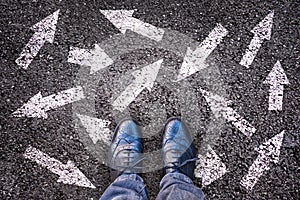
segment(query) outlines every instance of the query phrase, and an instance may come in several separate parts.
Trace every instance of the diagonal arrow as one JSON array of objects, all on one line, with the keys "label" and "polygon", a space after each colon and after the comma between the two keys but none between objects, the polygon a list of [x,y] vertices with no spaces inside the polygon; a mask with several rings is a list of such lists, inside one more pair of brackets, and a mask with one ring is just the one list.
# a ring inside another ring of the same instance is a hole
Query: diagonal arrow
[{"label": "diagonal arrow", "polygon": [[227,173],[227,169],[225,165],[220,158],[212,148],[208,145],[208,150],[205,156],[203,156],[199,155],[199,164],[197,164],[197,167],[195,171],[195,177],[202,178],[202,185],[205,186],[209,185],[214,181],[220,178],[226,173]]},{"label": "diagonal arrow", "polygon": [[24,154],[24,157],[31,160],[44,167],[51,171],[53,173],[59,175],[59,180],[58,178],[57,182],[61,182],[65,184],[75,185],[83,187],[93,188],[94,189],[96,188],[88,179],[75,165],[72,161],[68,161],[66,165],[57,160],[51,157],[39,150],[33,147],[29,146],[26,150]]},{"label": "diagonal arrow", "polygon": [[82,124],[85,128],[93,142],[95,144],[99,141],[101,141],[106,144],[109,144],[111,140],[111,132],[108,126],[109,126],[111,122],[109,121],[96,118],[87,116],[85,115],[77,114],[77,115],[80,120]]},{"label": "diagonal arrow", "polygon": [[256,128],[251,125],[250,123],[237,113],[234,109],[229,106],[230,102],[224,98],[218,95],[214,94],[211,93],[200,88],[200,90],[205,98],[212,111],[217,118],[222,117],[233,124],[236,128],[242,132],[245,136],[250,137],[256,132]]},{"label": "diagonal arrow", "polygon": [[21,66],[22,68],[27,69],[30,64],[41,48],[42,48],[46,41],[50,43],[53,43],[55,33],[56,29],[56,25],[58,20],[59,10],[57,10],[57,11],[47,17],[33,26],[31,29],[35,32],[33,36],[31,37],[29,41],[23,49],[20,55],[16,60],[17,65]]},{"label": "diagonal arrow", "polygon": [[135,80],[121,93],[112,104],[112,105],[115,110],[124,111],[131,102],[134,101],[137,96],[146,88],[150,91],[153,86],[154,83],[160,68],[163,61],[163,59],[160,60],[155,62],[143,68],[132,73],[132,74],[135,78]]},{"label": "diagonal arrow", "polygon": [[284,136],[284,131],[282,131],[282,132],[276,135],[263,144],[259,146],[259,147],[255,149],[259,154],[259,155],[250,167],[246,176],[243,177],[240,183],[240,184],[248,190],[251,191],[253,188],[265,171],[270,169],[270,162],[279,163],[280,149],[281,148]]},{"label": "diagonal arrow", "polygon": [[20,108],[15,111],[15,112],[11,114],[16,117],[21,117],[25,116],[28,117],[47,118],[48,116],[46,112],[53,109],[69,104],[73,102],[81,100],[85,98],[82,87],[78,87],[69,89],[46,97],[42,97],[41,92],[40,92],[31,98],[30,97],[29,101]]},{"label": "diagonal arrow", "polygon": [[77,48],[78,47],[71,47],[69,53],[68,58],[68,62],[81,65],[90,66],[90,74],[92,74],[102,69],[107,67],[112,64],[113,64],[113,61],[105,52],[99,45],[95,44],[95,48],[93,50]]},{"label": "diagonal arrow", "polygon": [[263,40],[270,40],[271,38],[271,33],[273,21],[274,13],[274,11],[273,11],[267,15],[253,30],[250,31],[254,34],[254,36],[250,43],[248,48],[242,58],[240,62],[240,64],[248,68],[252,63],[260,48],[262,44]]},{"label": "diagonal arrow", "polygon": [[270,73],[268,75],[264,83],[270,85],[269,94],[269,106],[268,110],[282,110],[283,94],[284,86],[282,85],[287,84],[289,84],[289,82],[285,73],[279,61],[277,61],[274,66]]},{"label": "diagonal arrow", "polygon": [[132,17],[134,10],[100,10],[103,15],[116,27],[124,34],[125,34],[126,30],[130,30],[137,33],[154,40],[159,41],[163,38],[164,33],[164,29],[158,28],[148,23],[143,22],[136,18]]},{"label": "diagonal arrow", "polygon": [[186,54],[185,56],[177,78],[177,82],[197,72],[202,69],[206,68],[208,64],[204,63],[207,58],[213,51],[222,40],[228,33],[228,32],[221,24],[217,24],[217,25],[209,34],[205,39],[196,49],[197,50],[193,50],[189,47],[188,46]]}]

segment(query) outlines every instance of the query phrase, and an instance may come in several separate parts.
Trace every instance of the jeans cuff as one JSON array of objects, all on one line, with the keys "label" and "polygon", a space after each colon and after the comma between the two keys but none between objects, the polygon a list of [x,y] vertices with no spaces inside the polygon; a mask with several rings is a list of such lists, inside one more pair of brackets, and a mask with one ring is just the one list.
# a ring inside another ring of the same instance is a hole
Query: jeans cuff
[{"label": "jeans cuff", "polygon": [[129,180],[131,180],[139,182],[144,183],[143,179],[138,175],[136,174],[122,174],[118,177],[117,177],[116,181]]},{"label": "jeans cuff", "polygon": [[161,183],[164,182],[165,179],[169,179],[174,178],[190,184],[193,184],[193,182],[189,177],[182,173],[175,172],[173,173],[169,173],[164,176],[161,181]]}]

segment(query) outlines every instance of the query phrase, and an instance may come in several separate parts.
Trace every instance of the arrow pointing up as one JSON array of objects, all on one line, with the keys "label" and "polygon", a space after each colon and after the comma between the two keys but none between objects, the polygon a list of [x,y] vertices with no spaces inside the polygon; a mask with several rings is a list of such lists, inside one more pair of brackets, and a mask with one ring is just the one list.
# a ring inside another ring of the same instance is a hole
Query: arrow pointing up
[{"label": "arrow pointing up", "polygon": [[130,30],[137,33],[154,40],[159,41],[163,38],[164,32],[164,30],[156,27],[148,23],[143,22],[133,17],[132,16],[134,12],[134,10],[101,10],[101,13],[116,27],[124,34],[125,34],[126,30]]},{"label": "arrow pointing up", "polygon": [[236,128],[242,132],[245,136],[250,137],[256,132],[256,128],[255,128],[246,120],[241,116],[234,110],[229,106],[230,102],[224,98],[218,95],[214,94],[211,93],[200,88],[200,90],[202,93],[215,116],[215,117],[219,118],[222,117],[233,124]]},{"label": "arrow pointing up", "polygon": [[197,50],[193,50],[189,47],[188,46],[186,54],[185,56],[177,78],[177,82],[207,67],[207,65],[205,62],[206,59],[213,51],[221,41],[223,37],[225,37],[228,33],[228,32],[221,24],[217,24],[217,25],[209,34],[206,38],[196,49]]},{"label": "arrow pointing up", "polygon": [[260,154],[250,167],[247,175],[243,177],[240,184],[248,190],[251,191],[260,178],[263,174],[263,172],[270,169],[270,162],[279,163],[280,149],[281,148],[284,136],[284,132],[283,130],[280,134],[276,135],[272,138],[257,148],[255,150]]},{"label": "arrow pointing up", "polygon": [[28,117],[47,118],[48,116],[46,112],[53,109],[60,107],[73,102],[81,100],[85,97],[81,86],[78,87],[69,89],[46,97],[42,97],[41,92],[40,92],[34,96],[25,104],[20,108],[15,111],[15,112],[11,114],[16,117],[21,117],[25,116]]},{"label": "arrow pointing up", "polygon": [[112,105],[115,110],[124,111],[131,102],[134,101],[137,96],[146,88],[150,91],[153,86],[154,83],[160,68],[163,61],[163,59],[160,60],[155,62],[143,68],[132,73],[132,74],[135,78],[131,85],[130,85],[122,92],[120,96],[116,98]]},{"label": "arrow pointing up", "polygon": [[240,64],[248,68],[252,63],[260,48],[262,44],[263,40],[270,40],[271,38],[271,33],[273,21],[274,13],[274,11],[273,11],[267,15],[259,24],[255,27],[251,31],[254,35],[253,39],[252,39],[248,48],[245,53],[240,62]]},{"label": "arrow pointing up", "polygon": [[268,110],[282,110],[283,94],[284,86],[282,85],[287,84],[289,84],[289,82],[285,73],[279,61],[277,61],[274,66],[270,73],[268,75],[264,83],[270,85],[269,94],[269,106]]},{"label": "arrow pointing up", "polygon": [[77,115],[80,120],[82,124],[85,128],[93,142],[95,144],[99,141],[101,141],[106,144],[109,145],[111,140],[111,132],[108,126],[111,122],[109,121],[83,115],[77,114]]},{"label": "arrow pointing up", "polygon": [[51,157],[39,150],[33,147],[29,146],[26,150],[24,154],[24,157],[31,160],[44,167],[51,171],[53,173],[59,175],[59,180],[58,178],[57,182],[61,182],[65,184],[75,185],[83,187],[93,188],[94,189],[96,188],[81,171],[77,168],[73,162],[69,161],[65,165],[63,164],[59,161]]},{"label": "arrow pointing up", "polygon": [[95,44],[95,48],[93,50],[83,49],[75,47],[71,47],[69,52],[68,61],[70,63],[78,64],[81,65],[90,66],[90,74],[92,74],[102,69],[107,67],[112,64],[113,64],[113,61],[105,52],[99,45]]},{"label": "arrow pointing up", "polygon": [[213,149],[209,146],[208,145],[208,150],[205,156],[204,157],[200,155],[199,156],[200,159],[195,171],[195,177],[202,178],[202,186],[206,186],[210,184],[221,177],[226,173],[227,173],[227,170],[225,165],[220,158]]},{"label": "arrow pointing up", "polygon": [[50,43],[53,43],[55,33],[56,29],[56,25],[58,20],[59,10],[57,10],[57,11],[47,17],[33,26],[31,29],[36,32],[34,34],[26,45],[22,51],[20,55],[16,60],[17,65],[21,66],[22,68],[27,69],[30,64],[39,51],[45,43],[46,41]]}]

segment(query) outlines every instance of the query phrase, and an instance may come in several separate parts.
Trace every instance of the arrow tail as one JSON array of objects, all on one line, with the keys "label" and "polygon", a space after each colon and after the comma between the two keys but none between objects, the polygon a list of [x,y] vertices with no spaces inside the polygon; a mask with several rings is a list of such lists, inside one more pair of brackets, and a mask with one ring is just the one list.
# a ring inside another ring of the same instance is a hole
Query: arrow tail
[{"label": "arrow tail", "polygon": [[137,19],[132,17],[133,18],[129,18],[129,24],[128,29],[132,29],[131,30],[144,36],[154,40],[157,41],[163,40],[162,39],[164,35],[164,30],[156,27],[148,23],[143,22]]},{"label": "arrow tail", "polygon": [[262,44],[263,40],[263,39],[255,35],[251,41],[248,47],[248,48],[242,58],[240,62],[240,65],[244,66],[248,68],[249,68],[252,63],[254,60]]},{"label": "arrow tail", "polygon": [[269,95],[269,105],[268,110],[282,110],[283,100],[283,93],[284,87],[285,86],[277,84],[279,85],[272,85],[270,86]]},{"label": "arrow tail", "polygon": [[27,69],[30,64],[33,60],[36,55],[37,55],[39,51],[43,46],[45,44],[45,40],[41,33],[35,33],[30,39],[22,51],[20,55],[16,60],[15,63],[25,69]]},{"label": "arrow tail", "polygon": [[59,94],[54,94],[43,98],[39,105],[41,109],[42,109],[46,111],[60,107],[71,103],[77,101],[81,100],[85,98],[83,90],[81,86],[78,87],[69,89],[58,93]]},{"label": "arrow tail", "polygon": [[63,170],[64,170],[64,165],[59,161],[51,157],[39,150],[33,147],[29,146],[26,150],[24,154],[24,157],[35,162],[43,167],[47,168],[49,170],[53,173],[58,174],[56,175],[61,175]]},{"label": "arrow tail", "polygon": [[243,177],[240,183],[243,187],[244,187],[249,191],[251,191],[258,181],[261,176],[263,175],[264,171],[269,170],[270,168],[269,166],[270,160],[269,158],[263,155],[260,155],[254,162],[250,167],[246,176]]}]

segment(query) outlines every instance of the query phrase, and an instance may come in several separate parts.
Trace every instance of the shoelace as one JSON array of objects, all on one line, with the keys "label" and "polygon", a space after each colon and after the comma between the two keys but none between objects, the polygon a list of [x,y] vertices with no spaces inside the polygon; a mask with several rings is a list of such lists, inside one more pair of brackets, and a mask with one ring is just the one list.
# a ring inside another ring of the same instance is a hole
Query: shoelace
[{"label": "shoelace", "polygon": [[126,161],[122,161],[126,164],[126,166],[122,165],[116,165],[116,168],[122,172],[127,170],[130,169],[134,171],[136,170],[140,170],[144,167],[142,166],[137,166],[143,161],[147,159],[144,157],[138,157],[133,163],[132,160],[135,156],[134,156],[131,154],[139,153],[132,149],[125,149],[123,150],[122,150],[118,153],[123,153],[128,156],[124,156],[123,159]]},{"label": "shoelace", "polygon": [[170,150],[173,155],[176,155],[171,158],[175,158],[176,162],[169,163],[173,165],[171,166],[166,166],[166,169],[171,169],[171,168],[175,170],[177,170],[184,166],[185,165],[190,162],[194,162],[200,159],[198,157],[194,158],[188,159],[183,162],[179,165],[179,160],[183,153],[181,153],[183,152],[176,149],[172,149]]}]

